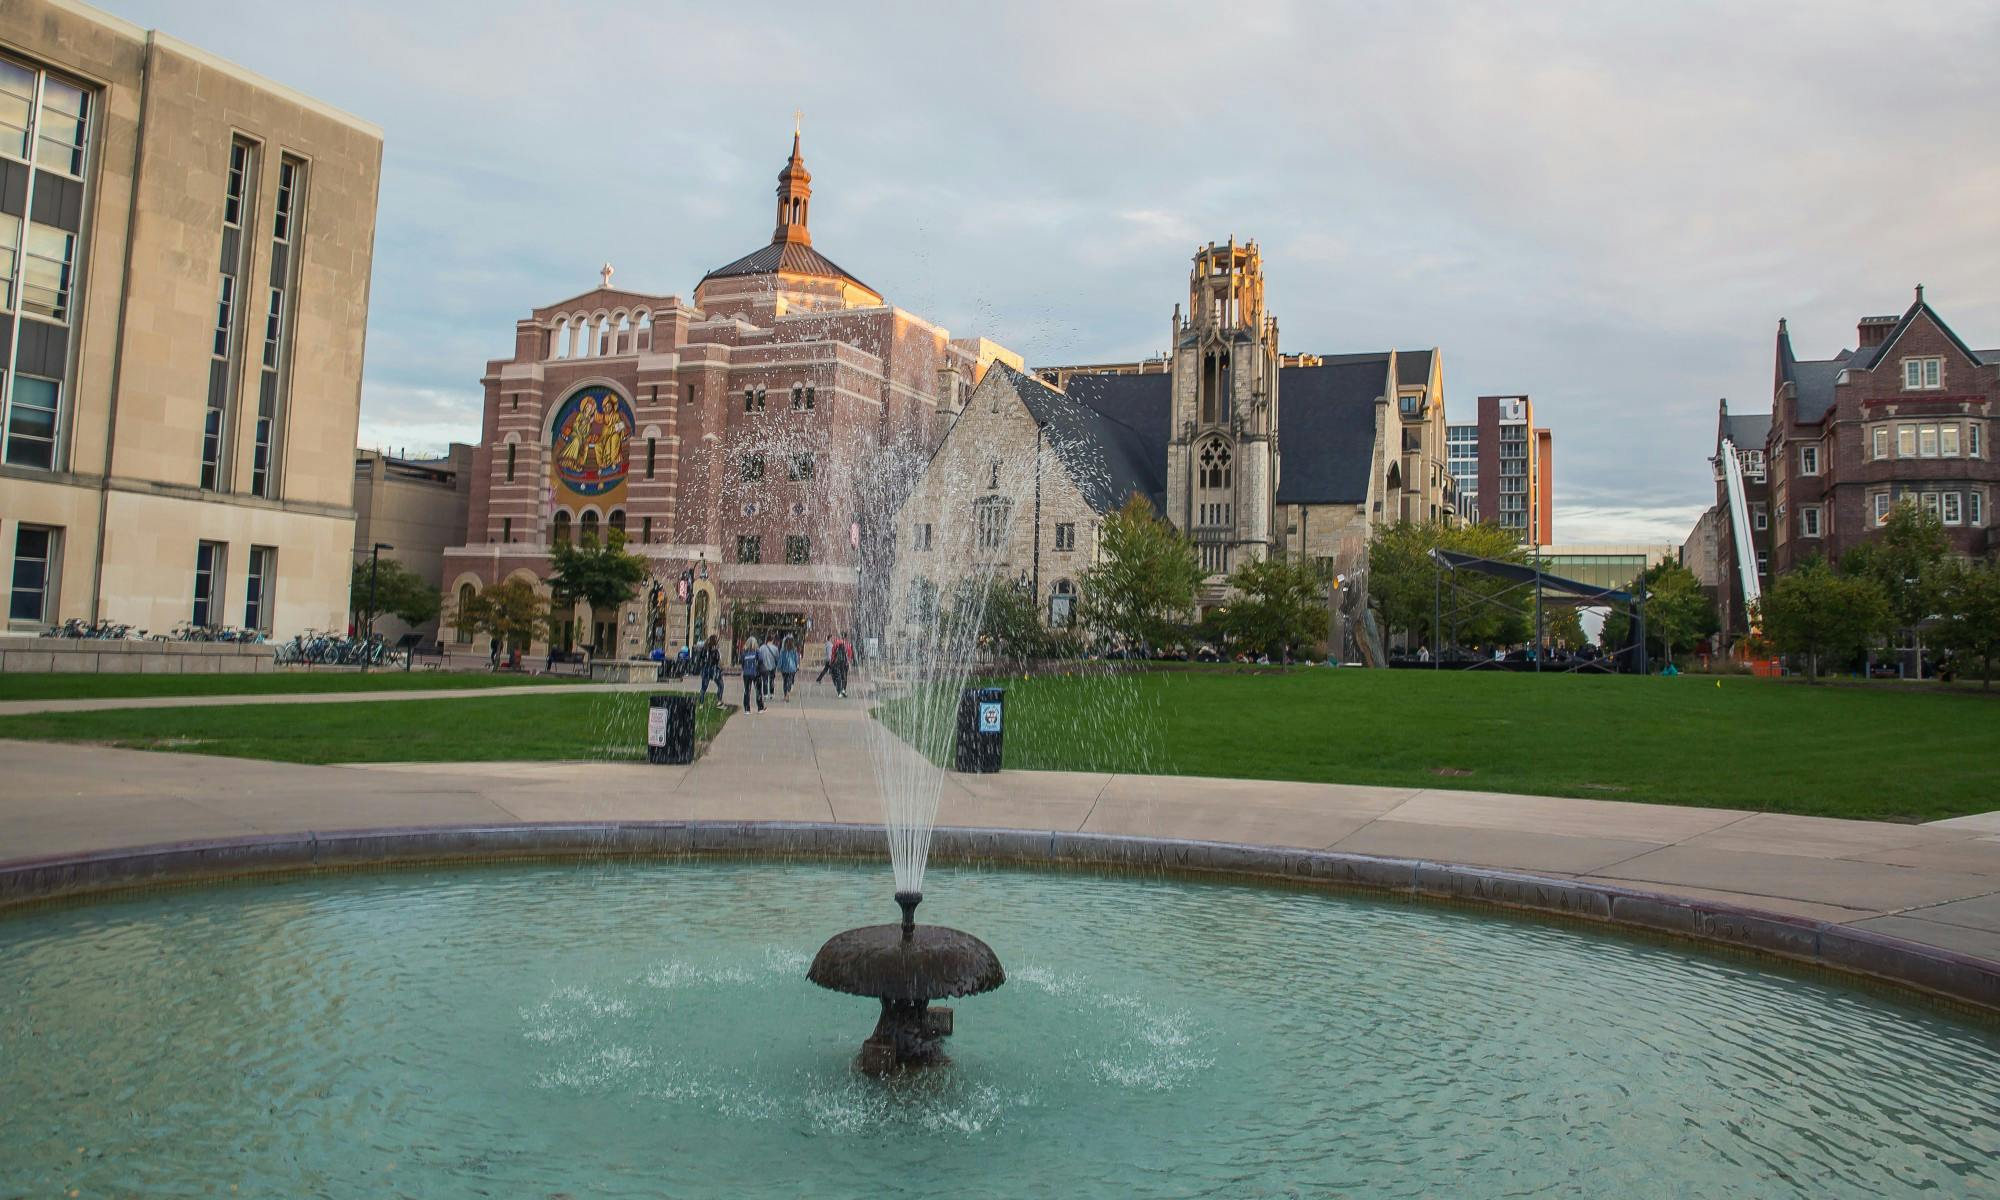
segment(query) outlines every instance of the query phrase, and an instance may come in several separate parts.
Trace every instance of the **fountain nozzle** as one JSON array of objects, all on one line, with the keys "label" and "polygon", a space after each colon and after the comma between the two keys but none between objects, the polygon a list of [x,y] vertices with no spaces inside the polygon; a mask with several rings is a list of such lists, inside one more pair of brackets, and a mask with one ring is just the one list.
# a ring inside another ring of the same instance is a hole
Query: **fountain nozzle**
[{"label": "fountain nozzle", "polygon": [[908,941],[912,939],[915,927],[914,914],[923,897],[922,892],[906,892],[900,891],[895,893],[895,899],[903,911],[901,926],[903,940]]}]

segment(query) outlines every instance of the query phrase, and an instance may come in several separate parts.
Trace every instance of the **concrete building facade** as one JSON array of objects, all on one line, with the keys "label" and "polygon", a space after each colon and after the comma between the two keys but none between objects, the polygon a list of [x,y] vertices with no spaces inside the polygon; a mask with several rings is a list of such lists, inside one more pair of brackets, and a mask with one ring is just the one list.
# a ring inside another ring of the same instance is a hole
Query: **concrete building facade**
[{"label": "concrete building facade", "polygon": [[[777,181],[777,221],[770,242],[703,277],[690,299],[613,287],[608,264],[593,290],[533,310],[515,325],[513,354],[487,363],[482,438],[473,458],[467,523],[461,542],[444,552],[447,613],[484,586],[519,577],[547,594],[554,545],[623,533],[628,551],[647,558],[654,582],[616,613],[594,613],[582,604],[555,614],[554,647],[622,658],[708,636],[810,634],[851,628],[860,580],[885,579],[889,519],[968,391],[994,361],[1020,367],[1020,357],[982,338],[961,339],[889,301],[813,247],[809,225],[812,183],[797,139]],[[677,586],[684,571],[694,579],[685,599]]]},{"label": "concrete building facade", "polygon": [[[441,458],[415,459],[369,450],[357,451],[354,469],[355,533],[352,552],[356,563],[367,562],[376,545],[387,544],[380,557],[408,568],[433,587],[443,588],[444,550],[461,543],[466,529],[475,446],[455,442]],[[414,627],[385,613],[374,622],[374,631],[392,642],[409,632],[421,633],[426,647],[438,641],[440,621],[436,618]]]},{"label": "concrete building facade", "polygon": [[353,531],[351,450],[356,433],[382,140],[377,128],[169,37],[64,0],[0,0],[0,426],[0,550],[10,566],[9,631],[28,632],[71,618],[124,622],[162,633],[181,623],[252,627],[276,634],[344,626]]}]

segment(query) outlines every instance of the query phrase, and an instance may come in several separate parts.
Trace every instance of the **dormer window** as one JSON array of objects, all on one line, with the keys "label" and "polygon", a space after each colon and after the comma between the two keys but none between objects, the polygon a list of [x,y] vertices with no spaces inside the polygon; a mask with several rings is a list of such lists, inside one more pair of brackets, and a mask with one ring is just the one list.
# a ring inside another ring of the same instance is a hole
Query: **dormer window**
[{"label": "dormer window", "polygon": [[1941,387],[1942,360],[1938,357],[1910,358],[1903,360],[1904,370],[1904,390],[1935,390]]}]

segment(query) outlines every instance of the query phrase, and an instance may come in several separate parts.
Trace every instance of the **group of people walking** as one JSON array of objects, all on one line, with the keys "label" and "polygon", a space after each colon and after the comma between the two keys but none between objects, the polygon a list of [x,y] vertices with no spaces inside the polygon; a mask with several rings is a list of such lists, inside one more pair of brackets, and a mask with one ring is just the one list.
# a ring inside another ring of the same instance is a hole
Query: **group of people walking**
[{"label": "group of people walking", "polygon": [[[743,711],[766,711],[766,700],[773,695],[782,679],[782,699],[789,704],[802,658],[792,635],[784,635],[780,642],[761,641],[753,635],[744,642],[736,665],[743,681]],[[709,686],[713,682],[719,703],[723,698],[725,668],[718,636],[712,635],[692,656],[691,668],[699,672],[700,681],[698,702],[705,702]],[[832,677],[836,694],[845,699],[849,672],[853,659],[853,649],[844,634],[828,639],[825,662],[815,682]]]}]

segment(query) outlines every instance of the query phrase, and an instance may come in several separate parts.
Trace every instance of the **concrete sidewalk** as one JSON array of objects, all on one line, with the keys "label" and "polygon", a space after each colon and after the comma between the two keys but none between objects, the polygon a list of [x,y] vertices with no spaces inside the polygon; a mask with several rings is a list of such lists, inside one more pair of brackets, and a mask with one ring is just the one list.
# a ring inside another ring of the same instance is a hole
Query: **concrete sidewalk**
[{"label": "concrete sidewalk", "polygon": [[[1074,772],[1011,771],[992,776],[944,776],[937,824],[1202,839],[1496,867],[1613,884],[1851,925],[2000,962],[2000,813],[1919,826],[1593,800],[1444,790]],[[877,758],[908,768],[912,751],[889,738],[873,744],[861,699],[835,700],[823,689],[803,687],[792,702],[732,717],[706,755],[692,767],[594,763],[384,764],[315,767],[59,744],[0,742],[0,861],[203,838],[396,826],[510,822],[711,819],[880,823]],[[448,693],[481,696],[540,688]]]}]

